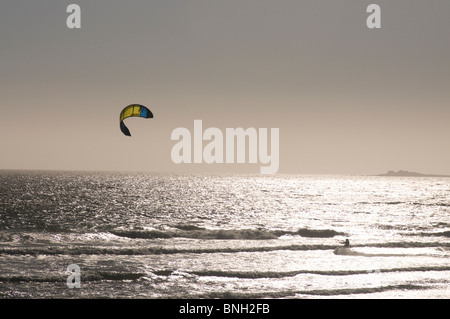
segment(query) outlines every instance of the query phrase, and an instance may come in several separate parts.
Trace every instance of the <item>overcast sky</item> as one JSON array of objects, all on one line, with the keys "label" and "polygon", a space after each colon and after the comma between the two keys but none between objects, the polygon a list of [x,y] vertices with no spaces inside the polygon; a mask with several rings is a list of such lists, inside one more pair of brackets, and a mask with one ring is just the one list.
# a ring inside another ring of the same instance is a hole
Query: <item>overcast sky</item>
[{"label": "overcast sky", "polygon": [[[159,0],[151,1],[85,0],[63,1],[1,0],[0,5],[0,169],[134,170],[151,171],[221,172],[225,171],[258,173],[260,165],[226,164],[173,164],[170,155],[172,146],[171,131],[178,127],[193,129],[193,120],[201,119],[205,127],[280,128],[280,173],[321,174],[373,174],[402,169],[427,173],[450,174],[450,1],[432,0],[357,1],[353,0]],[[149,107],[156,117],[151,120],[131,118],[126,123],[133,136],[125,137],[119,129],[119,115],[122,108],[131,103],[140,103]],[[366,8],[371,2],[381,5],[381,29],[371,30],[366,27]],[[73,2],[81,6],[81,30],[68,29],[66,7]]]}]

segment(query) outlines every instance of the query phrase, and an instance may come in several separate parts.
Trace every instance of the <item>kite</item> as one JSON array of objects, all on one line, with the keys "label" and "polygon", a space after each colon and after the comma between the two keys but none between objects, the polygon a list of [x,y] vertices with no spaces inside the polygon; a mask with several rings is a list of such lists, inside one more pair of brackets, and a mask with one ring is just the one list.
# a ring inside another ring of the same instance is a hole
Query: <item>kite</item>
[{"label": "kite", "polygon": [[138,104],[131,104],[126,107],[121,111],[120,116],[120,128],[123,133],[127,136],[131,136],[129,129],[126,126],[123,121],[127,118],[132,117],[153,118],[153,115],[151,111],[146,107],[142,105]]}]

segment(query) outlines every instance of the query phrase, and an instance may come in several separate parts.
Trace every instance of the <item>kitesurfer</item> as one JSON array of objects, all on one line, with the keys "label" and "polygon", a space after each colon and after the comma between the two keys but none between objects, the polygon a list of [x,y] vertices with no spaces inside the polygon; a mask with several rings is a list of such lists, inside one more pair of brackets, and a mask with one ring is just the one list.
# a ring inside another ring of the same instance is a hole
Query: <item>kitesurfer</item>
[{"label": "kitesurfer", "polygon": [[350,243],[348,238],[347,238],[344,243],[344,247],[349,248],[350,247]]}]

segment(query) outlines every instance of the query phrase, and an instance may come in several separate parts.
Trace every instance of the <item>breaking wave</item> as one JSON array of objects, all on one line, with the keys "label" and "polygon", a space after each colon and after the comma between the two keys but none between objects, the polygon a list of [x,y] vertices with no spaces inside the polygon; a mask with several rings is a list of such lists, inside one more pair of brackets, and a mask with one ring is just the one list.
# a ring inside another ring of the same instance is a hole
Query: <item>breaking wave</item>
[{"label": "breaking wave", "polygon": [[276,239],[282,236],[288,235],[315,238],[327,238],[346,234],[330,229],[315,229],[301,228],[296,231],[275,230],[253,229],[233,229],[227,230],[207,229],[191,225],[176,225],[176,229],[166,230],[153,230],[119,229],[110,230],[110,233],[120,237],[147,239],[166,238],[173,238],[178,237],[196,239],[224,239],[228,240],[232,239],[261,240]]},{"label": "breaking wave", "polygon": [[245,247],[205,248],[177,248],[155,247],[110,247],[88,246],[57,246],[46,247],[42,246],[36,247],[4,247],[0,248],[0,254],[15,255],[141,255],[164,254],[177,254],[194,253],[198,254],[205,253],[226,253],[249,252],[261,252],[281,250],[324,250],[336,248],[330,245],[287,245],[285,246],[272,246],[250,247]]},{"label": "breaking wave", "polygon": [[238,292],[210,292],[205,294],[176,296],[176,298],[185,299],[211,299],[215,298],[220,299],[251,299],[274,298],[302,298],[302,296],[333,296],[359,294],[367,294],[383,292],[395,290],[421,290],[432,289],[429,287],[412,283],[405,283],[407,284],[392,285],[373,287],[355,288],[333,289],[303,290],[291,290],[268,292],[256,292],[252,293]]},{"label": "breaking wave", "polygon": [[[95,281],[110,280],[114,281],[135,280],[139,279],[147,275],[144,273],[122,272],[108,271],[99,272],[87,271],[83,271],[82,278],[83,281]],[[67,282],[67,274],[58,274],[56,275],[39,275],[35,276],[21,275],[12,275],[10,276],[6,275],[0,276],[0,282]]]},{"label": "breaking wave", "polygon": [[450,231],[444,231],[440,232],[425,232],[409,233],[404,234],[410,236],[415,236],[432,237],[450,237]]},{"label": "breaking wave", "polygon": [[[187,273],[201,277],[203,276],[216,277],[238,278],[243,279],[277,278],[292,277],[302,274],[308,274],[330,276],[341,276],[356,275],[374,273],[373,268],[368,270],[302,270],[281,272],[273,271],[262,272],[254,271],[230,271],[212,270],[188,271]],[[450,266],[443,266],[437,267],[416,267],[402,268],[380,269],[376,269],[376,273],[405,272],[444,271],[450,271]],[[156,275],[163,276],[170,276],[177,271],[165,270],[160,270],[152,272]]]}]

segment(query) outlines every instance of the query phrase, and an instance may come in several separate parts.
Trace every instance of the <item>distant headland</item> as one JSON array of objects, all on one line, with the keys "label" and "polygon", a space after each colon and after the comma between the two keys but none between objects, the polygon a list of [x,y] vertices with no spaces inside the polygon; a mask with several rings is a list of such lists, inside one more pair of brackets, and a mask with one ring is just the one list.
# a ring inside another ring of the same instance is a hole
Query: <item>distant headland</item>
[{"label": "distant headland", "polygon": [[378,176],[384,176],[403,177],[450,177],[450,175],[446,175],[430,174],[424,174],[415,172],[411,172],[402,170],[400,170],[396,172],[394,171],[388,171],[387,173],[383,174],[375,175]]}]

